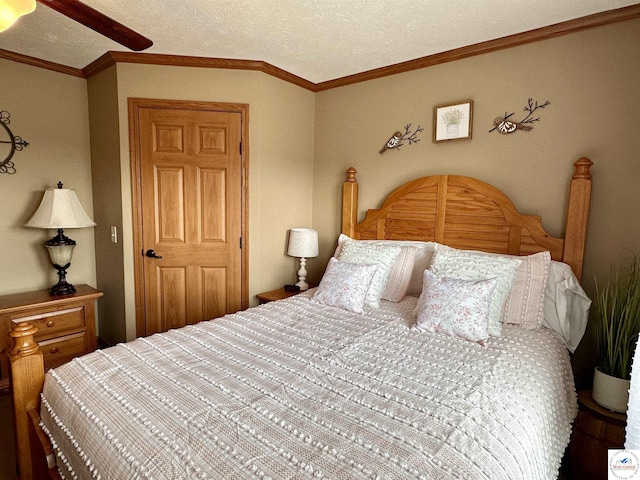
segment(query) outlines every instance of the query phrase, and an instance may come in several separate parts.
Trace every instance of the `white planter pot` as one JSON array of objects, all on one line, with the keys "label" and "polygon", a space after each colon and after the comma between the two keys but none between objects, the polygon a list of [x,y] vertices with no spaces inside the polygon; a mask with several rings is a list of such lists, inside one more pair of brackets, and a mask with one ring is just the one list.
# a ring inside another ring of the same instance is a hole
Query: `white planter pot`
[{"label": "white planter pot", "polygon": [[610,410],[621,413],[626,413],[629,397],[630,381],[602,373],[596,366],[594,373],[594,379],[593,383],[592,396],[595,402],[604,407]]}]

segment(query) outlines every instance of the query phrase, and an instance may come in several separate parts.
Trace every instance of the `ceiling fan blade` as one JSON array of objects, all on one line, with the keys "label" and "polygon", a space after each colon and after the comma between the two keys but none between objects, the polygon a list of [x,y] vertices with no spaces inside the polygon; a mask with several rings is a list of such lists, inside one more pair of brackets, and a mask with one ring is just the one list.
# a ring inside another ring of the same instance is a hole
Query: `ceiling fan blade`
[{"label": "ceiling fan blade", "polygon": [[47,6],[95,31],[111,39],[132,50],[137,51],[145,50],[153,45],[152,41],[131,29],[107,16],[87,5],[77,0],[36,0],[40,3]]}]

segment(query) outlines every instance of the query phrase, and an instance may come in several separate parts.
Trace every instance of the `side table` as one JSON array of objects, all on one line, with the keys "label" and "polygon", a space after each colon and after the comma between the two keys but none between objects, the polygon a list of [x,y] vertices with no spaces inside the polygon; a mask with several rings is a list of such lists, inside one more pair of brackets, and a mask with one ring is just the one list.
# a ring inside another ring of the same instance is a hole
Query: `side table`
[{"label": "side table", "polygon": [[[283,287],[268,292],[264,292],[256,295],[261,305],[262,304],[270,303],[269,302],[288,298],[303,292],[299,291],[286,291]],[[310,288],[312,288],[316,285],[310,285]]]},{"label": "side table", "polygon": [[8,386],[9,368],[8,351],[10,347],[8,333],[16,323],[29,322],[39,329],[34,338],[39,344],[43,354],[45,370],[58,366],[77,356],[94,351],[96,347],[95,301],[104,294],[88,285],[76,285],[77,293],[60,296],[50,296],[47,290],[20,293],[0,296],[0,387]]},{"label": "side table", "polygon": [[608,479],[608,449],[624,449],[626,418],[625,414],[613,412],[597,404],[593,399],[590,390],[582,390],[578,394],[579,413],[574,423],[569,452],[571,479]]}]

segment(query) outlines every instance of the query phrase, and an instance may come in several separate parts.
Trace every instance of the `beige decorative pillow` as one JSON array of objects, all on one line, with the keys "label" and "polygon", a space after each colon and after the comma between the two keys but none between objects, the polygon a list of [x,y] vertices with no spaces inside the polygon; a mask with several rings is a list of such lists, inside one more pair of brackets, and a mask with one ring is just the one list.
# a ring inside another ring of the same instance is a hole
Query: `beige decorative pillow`
[{"label": "beige decorative pillow", "polygon": [[382,294],[382,299],[388,300],[394,302],[400,302],[406,295],[414,265],[417,250],[412,247],[400,247],[401,249],[397,257],[389,276],[385,289]]},{"label": "beige decorative pillow", "polygon": [[545,291],[547,284],[551,259],[550,253],[545,251],[527,256],[517,257],[523,261],[517,269],[514,283],[510,293],[505,302],[502,319],[502,323],[519,325],[526,329],[533,330],[540,328],[544,317]]}]

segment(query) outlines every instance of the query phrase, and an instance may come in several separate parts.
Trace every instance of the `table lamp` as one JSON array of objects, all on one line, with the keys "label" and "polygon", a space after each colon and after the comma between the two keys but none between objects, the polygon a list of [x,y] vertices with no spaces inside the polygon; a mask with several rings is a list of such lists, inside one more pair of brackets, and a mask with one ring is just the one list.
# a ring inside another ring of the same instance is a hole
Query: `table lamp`
[{"label": "table lamp", "polygon": [[76,242],[64,235],[63,228],[81,228],[95,226],[96,224],[87,214],[81,205],[74,190],[62,188],[63,184],[58,182],[58,188],[47,189],[37,210],[23,226],[33,228],[57,229],[57,235],[45,242],[52,264],[56,268],[59,279],[58,283],[49,289],[50,295],[65,295],[75,293],[75,287],[66,281],[66,271],[69,267]]},{"label": "table lamp", "polygon": [[299,287],[302,292],[310,287],[306,281],[307,270],[306,272],[306,258],[318,257],[318,231],[307,228],[294,228],[290,230],[287,255],[300,258],[300,267],[298,273],[299,280],[295,285]]}]

